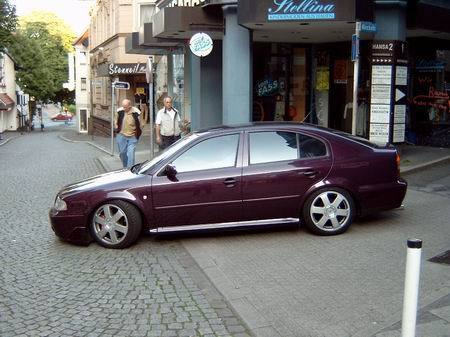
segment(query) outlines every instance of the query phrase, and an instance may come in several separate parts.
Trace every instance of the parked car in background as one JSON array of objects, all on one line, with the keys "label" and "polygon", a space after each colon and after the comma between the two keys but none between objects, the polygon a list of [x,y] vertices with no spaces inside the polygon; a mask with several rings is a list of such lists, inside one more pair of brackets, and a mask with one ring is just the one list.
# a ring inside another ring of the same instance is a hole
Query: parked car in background
[{"label": "parked car in background", "polygon": [[372,144],[364,139],[330,129],[305,124],[284,122],[286,123],[259,123],[233,127],[226,126],[195,132],[177,142],[153,159],[129,168],[107,173],[64,187],[57,195],[49,214],[53,230],[61,239],[86,245],[93,240],[107,248],[126,248],[137,240],[143,229],[154,233],[184,230],[245,227],[286,223],[303,223],[311,232],[321,235],[336,235],[346,231],[356,216],[401,207],[408,185],[399,175],[399,156],[394,148]]},{"label": "parked car in background", "polygon": [[51,117],[51,120],[55,122],[58,121],[71,121],[73,117],[73,115],[69,113],[59,113]]}]

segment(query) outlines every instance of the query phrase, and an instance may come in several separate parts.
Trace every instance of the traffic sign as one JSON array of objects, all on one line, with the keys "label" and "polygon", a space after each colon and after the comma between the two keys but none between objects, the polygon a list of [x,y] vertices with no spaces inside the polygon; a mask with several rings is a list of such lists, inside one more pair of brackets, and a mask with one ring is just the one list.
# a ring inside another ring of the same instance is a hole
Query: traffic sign
[{"label": "traffic sign", "polygon": [[113,82],[113,84],[112,84],[115,89],[122,89],[126,90],[130,89],[130,85],[129,82],[125,82],[115,81],[117,82]]},{"label": "traffic sign", "polygon": [[355,34],[353,34],[352,37],[352,42],[351,59],[352,61],[356,61],[359,57],[359,37]]},{"label": "traffic sign", "polygon": [[359,23],[359,27],[360,32],[372,33],[376,33],[377,31],[377,26],[375,23],[367,21],[363,21]]}]

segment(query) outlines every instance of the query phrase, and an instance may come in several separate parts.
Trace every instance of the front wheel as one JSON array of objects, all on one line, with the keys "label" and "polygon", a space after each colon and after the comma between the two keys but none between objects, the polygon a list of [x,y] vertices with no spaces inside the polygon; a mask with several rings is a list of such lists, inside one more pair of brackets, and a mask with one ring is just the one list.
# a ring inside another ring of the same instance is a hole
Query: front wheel
[{"label": "front wheel", "polygon": [[94,239],[102,246],[108,248],[120,249],[128,247],[134,243],[137,240],[142,228],[142,221],[140,213],[138,209],[130,203],[120,200],[116,200],[103,204],[97,208],[92,217],[90,228],[91,233]]},{"label": "front wheel", "polygon": [[313,193],[307,200],[303,209],[303,219],[308,230],[316,234],[325,236],[341,234],[347,230],[353,221],[355,210],[355,205],[353,200],[349,193],[344,190],[337,188],[326,188]]}]

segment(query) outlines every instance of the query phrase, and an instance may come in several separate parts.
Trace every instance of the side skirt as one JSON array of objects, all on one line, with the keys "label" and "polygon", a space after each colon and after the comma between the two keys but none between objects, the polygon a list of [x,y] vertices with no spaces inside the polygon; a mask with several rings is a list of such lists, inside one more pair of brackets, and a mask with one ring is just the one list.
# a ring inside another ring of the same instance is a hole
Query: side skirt
[{"label": "side skirt", "polygon": [[219,229],[236,228],[240,228],[260,226],[266,226],[280,224],[290,224],[299,223],[299,218],[281,218],[279,219],[272,219],[253,221],[249,221],[233,222],[225,223],[203,224],[196,225],[174,226],[159,227],[155,228],[149,230],[150,233],[164,233],[186,231],[208,230]]}]

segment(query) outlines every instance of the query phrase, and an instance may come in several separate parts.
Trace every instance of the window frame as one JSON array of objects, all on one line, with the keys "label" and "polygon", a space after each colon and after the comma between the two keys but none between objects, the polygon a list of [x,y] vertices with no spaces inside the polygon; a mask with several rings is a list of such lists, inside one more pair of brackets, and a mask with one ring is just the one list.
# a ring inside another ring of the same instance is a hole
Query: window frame
[{"label": "window frame", "polygon": [[[322,159],[330,156],[330,152],[328,142],[324,139],[301,130],[275,129],[269,129],[265,130],[256,130],[246,131],[245,140],[245,148],[246,158],[243,165],[248,167],[251,166],[279,163],[295,161],[302,160],[309,160]],[[250,133],[262,133],[265,132],[288,132],[296,134],[297,150],[297,159],[290,159],[275,161],[269,161],[261,163],[256,163],[252,164],[250,161],[250,150],[251,152],[250,143]],[[311,157],[300,157],[300,151],[299,136],[301,135],[312,138],[318,141],[324,145],[326,151],[325,155],[321,156]]]},{"label": "window frame", "polygon": [[179,174],[184,174],[202,172],[207,172],[216,170],[220,170],[234,168],[238,168],[242,166],[242,155],[243,151],[242,136],[242,131],[236,131],[236,132],[217,134],[206,137],[202,137],[196,140],[191,144],[185,148],[174,154],[169,158],[165,162],[157,172],[155,176],[165,176],[164,170],[167,165],[172,165],[175,160],[188,151],[197,145],[205,141],[216,138],[228,136],[237,135],[238,139],[236,150],[236,155],[235,160],[233,166],[205,169],[193,170],[189,171],[179,172]]}]

